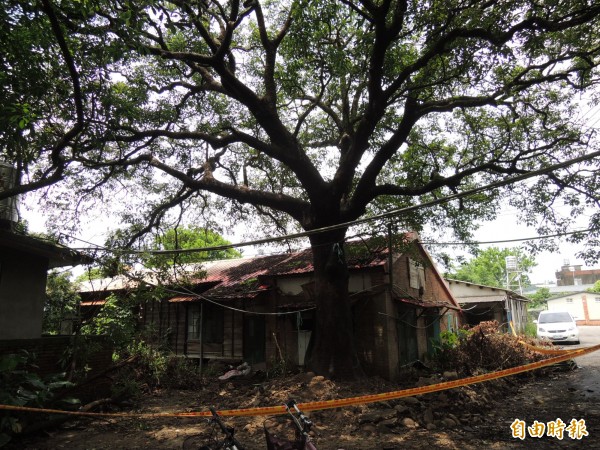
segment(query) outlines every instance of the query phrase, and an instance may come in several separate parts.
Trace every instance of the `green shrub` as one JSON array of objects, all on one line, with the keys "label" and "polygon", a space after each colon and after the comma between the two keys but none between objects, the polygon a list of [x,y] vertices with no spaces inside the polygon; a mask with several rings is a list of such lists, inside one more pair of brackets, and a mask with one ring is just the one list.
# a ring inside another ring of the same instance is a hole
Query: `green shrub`
[{"label": "green shrub", "polygon": [[452,331],[444,331],[440,333],[439,346],[443,349],[449,349],[458,347],[461,343],[465,341],[472,332],[467,329],[458,329],[456,332]]},{"label": "green shrub", "polygon": [[81,334],[86,335],[106,335],[110,339],[114,349],[117,353],[125,351],[133,339],[136,332],[136,319],[131,305],[125,300],[121,299],[114,295],[109,296],[99,312],[91,321],[82,326],[81,330]]},{"label": "green shrub", "polygon": [[[177,356],[172,355],[167,358],[166,376],[163,381],[163,386],[174,388],[189,389],[199,388],[202,384],[202,377],[198,371],[197,365],[195,361]],[[208,373],[204,370],[203,377]]]},{"label": "green shrub", "polygon": [[537,325],[532,322],[527,322],[524,332],[525,336],[532,338],[536,338],[537,336]]},{"label": "green shrub", "polygon": [[281,378],[285,377],[291,373],[295,367],[289,358],[286,356],[282,358],[272,358],[267,367],[266,377],[269,379],[277,378]]},{"label": "green shrub", "polygon": [[[0,404],[41,408],[46,407],[54,407],[67,408],[79,405],[79,400],[71,398],[57,398],[56,394],[65,388],[73,386],[71,382],[65,380],[65,374],[52,375],[44,379],[30,370],[36,367],[32,365],[33,356],[24,350],[19,354],[0,355]],[[32,414],[10,410],[0,412],[0,447],[9,442],[13,435],[21,433]],[[40,421],[39,413],[31,420]]]},{"label": "green shrub", "polygon": [[145,391],[149,391],[161,387],[165,388],[194,389],[200,387],[202,383],[202,378],[199,373],[195,361],[170,354],[168,350],[155,347],[142,340],[131,342],[126,351],[120,358],[134,358],[134,363],[128,365],[119,372],[113,387],[113,395],[122,398],[130,398],[135,399]]}]

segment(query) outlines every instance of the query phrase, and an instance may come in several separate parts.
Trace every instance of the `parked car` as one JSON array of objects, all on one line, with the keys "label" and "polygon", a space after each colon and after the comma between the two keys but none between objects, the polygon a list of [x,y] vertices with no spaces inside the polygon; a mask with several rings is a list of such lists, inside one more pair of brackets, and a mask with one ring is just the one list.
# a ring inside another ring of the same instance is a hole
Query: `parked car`
[{"label": "parked car", "polygon": [[568,311],[542,311],[539,315],[537,322],[537,336],[541,338],[547,338],[553,341],[558,341],[571,342],[576,344],[580,344],[579,333],[575,319]]}]

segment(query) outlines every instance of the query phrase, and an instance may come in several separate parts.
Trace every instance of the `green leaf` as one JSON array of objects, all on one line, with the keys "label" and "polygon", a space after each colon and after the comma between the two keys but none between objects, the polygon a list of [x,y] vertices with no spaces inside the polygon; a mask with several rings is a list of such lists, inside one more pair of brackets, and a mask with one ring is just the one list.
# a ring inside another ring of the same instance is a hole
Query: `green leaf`
[{"label": "green leaf", "polygon": [[76,398],[69,397],[67,398],[62,398],[60,401],[60,403],[64,403],[70,405],[77,405],[81,404],[81,402],[80,400]]},{"label": "green leaf", "polygon": [[74,386],[74,383],[73,383],[69,381],[55,381],[57,382],[52,382],[48,384],[48,388],[51,390],[60,389]]},{"label": "green leaf", "polygon": [[37,375],[38,374],[28,374],[25,381],[32,387],[38,389],[42,389],[40,390],[46,389],[47,386],[46,383],[41,380]]},{"label": "green leaf", "polygon": [[23,358],[19,356],[15,355],[8,355],[0,357],[0,373],[5,372],[10,372],[14,370],[23,362]]},{"label": "green leaf", "polygon": [[12,437],[8,435],[0,432],[0,447],[1,447],[7,444],[11,441]]}]

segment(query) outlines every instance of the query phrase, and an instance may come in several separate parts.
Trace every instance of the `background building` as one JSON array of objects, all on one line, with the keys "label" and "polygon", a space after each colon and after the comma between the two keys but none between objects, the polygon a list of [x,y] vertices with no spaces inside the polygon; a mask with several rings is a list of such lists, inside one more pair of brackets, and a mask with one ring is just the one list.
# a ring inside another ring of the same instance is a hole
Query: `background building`
[{"label": "background building", "polygon": [[563,265],[559,271],[555,272],[557,282],[557,286],[574,286],[593,285],[596,281],[600,280],[600,269],[582,269],[582,265],[570,265],[568,260],[565,260]]}]

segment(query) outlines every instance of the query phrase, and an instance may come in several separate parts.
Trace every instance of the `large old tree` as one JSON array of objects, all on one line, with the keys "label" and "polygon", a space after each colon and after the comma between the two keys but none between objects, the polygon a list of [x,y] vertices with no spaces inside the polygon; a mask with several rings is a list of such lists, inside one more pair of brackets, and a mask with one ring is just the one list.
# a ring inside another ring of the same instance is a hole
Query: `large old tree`
[{"label": "large old tree", "polygon": [[[0,198],[53,185],[50,198],[77,211],[92,199],[107,201],[116,214],[124,201],[125,223],[132,225],[128,244],[167,221],[171,210],[191,211],[217,206],[235,222],[253,211],[283,232],[296,226],[308,231],[343,223],[388,209],[412,206],[596,152],[593,131],[582,120],[593,103],[600,59],[600,3],[592,0],[403,1],[381,0],[197,1],[6,0],[0,12],[2,107],[0,144],[5,161],[19,168],[19,185],[0,193]],[[494,189],[399,218],[403,226],[419,230],[426,224],[454,229],[458,236],[468,236],[475,220],[493,218],[502,199],[520,207],[540,232],[567,230],[573,216],[593,206],[592,225],[599,223],[598,161],[590,159],[503,189]],[[347,227],[311,235],[319,315],[310,365],[317,371],[346,377],[360,373],[352,343],[351,318],[343,246]],[[568,205],[570,213],[560,216],[554,206]],[[598,231],[579,237],[597,243]]]}]

